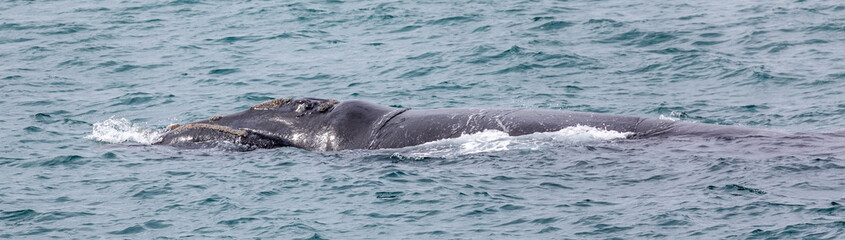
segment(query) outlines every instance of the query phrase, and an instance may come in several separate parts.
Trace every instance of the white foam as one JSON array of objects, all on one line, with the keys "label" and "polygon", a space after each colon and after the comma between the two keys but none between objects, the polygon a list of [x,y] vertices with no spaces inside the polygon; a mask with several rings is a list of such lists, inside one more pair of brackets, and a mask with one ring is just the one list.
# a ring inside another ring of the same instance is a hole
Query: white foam
[{"label": "white foam", "polygon": [[668,116],[666,116],[662,114],[658,117],[658,119],[663,120],[675,121],[679,121],[681,119],[677,118]]},{"label": "white foam", "polygon": [[568,127],[555,132],[543,133],[535,133],[534,135],[551,137],[553,141],[581,142],[602,141],[606,141],[626,138],[634,133],[628,132],[620,132],[611,130],[601,129],[588,126],[579,125],[572,127]]},{"label": "white foam", "polygon": [[112,117],[108,119],[100,122],[94,123],[92,133],[85,138],[87,138],[102,142],[113,143],[121,143],[129,141],[148,145],[157,142],[161,139],[162,132],[136,125],[124,118],[118,118]]},{"label": "white foam", "polygon": [[676,121],[680,121],[681,117],[685,114],[682,112],[677,112],[674,111],[670,112],[669,116],[664,116],[666,115],[661,114],[658,119],[663,120]]},{"label": "white foam", "polygon": [[457,150],[462,154],[469,154],[487,152],[501,151],[508,150],[508,146],[511,145],[512,138],[507,133],[496,130],[487,130],[482,132],[471,134],[462,135],[461,137],[436,141],[424,144],[425,145],[447,144],[460,147]]},{"label": "white foam", "polygon": [[634,133],[626,132],[621,132],[580,125],[568,127],[555,132],[536,133],[520,136],[510,136],[504,132],[496,130],[488,130],[476,133],[463,135],[457,138],[440,140],[427,143],[400,151],[399,155],[413,158],[436,157],[447,157],[481,153],[504,151],[515,149],[537,150],[544,146],[555,144],[575,144],[592,142],[607,141],[618,139],[623,139]]}]

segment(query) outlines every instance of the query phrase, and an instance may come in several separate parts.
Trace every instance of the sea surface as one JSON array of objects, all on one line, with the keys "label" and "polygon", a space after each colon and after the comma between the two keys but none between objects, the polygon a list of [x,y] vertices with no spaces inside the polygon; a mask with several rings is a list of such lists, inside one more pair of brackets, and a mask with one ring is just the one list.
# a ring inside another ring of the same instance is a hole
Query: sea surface
[{"label": "sea surface", "polygon": [[[344,1],[73,0],[27,1],[1,0],[0,5],[0,209],[0,238],[17,239],[514,239],[845,239],[845,10],[843,1],[650,1]],[[533,108],[605,113],[752,128],[787,133],[785,138],[711,138],[685,137],[625,139],[618,132],[587,128],[515,137],[492,131],[400,149],[311,152],[290,147],[242,152],[221,148],[187,150],[152,144],[166,126],[240,111],[263,101],[285,97],[310,97],[366,101],[401,108]]]}]

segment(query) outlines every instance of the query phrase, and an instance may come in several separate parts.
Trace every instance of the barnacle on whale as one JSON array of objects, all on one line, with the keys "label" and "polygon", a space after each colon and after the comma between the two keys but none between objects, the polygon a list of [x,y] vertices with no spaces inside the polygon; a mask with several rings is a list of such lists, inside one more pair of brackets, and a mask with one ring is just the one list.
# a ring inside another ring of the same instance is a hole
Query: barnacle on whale
[{"label": "barnacle on whale", "polygon": [[280,99],[275,99],[263,102],[255,105],[251,107],[251,109],[268,108],[276,108],[282,105],[291,101],[293,99],[289,98],[278,98]]}]

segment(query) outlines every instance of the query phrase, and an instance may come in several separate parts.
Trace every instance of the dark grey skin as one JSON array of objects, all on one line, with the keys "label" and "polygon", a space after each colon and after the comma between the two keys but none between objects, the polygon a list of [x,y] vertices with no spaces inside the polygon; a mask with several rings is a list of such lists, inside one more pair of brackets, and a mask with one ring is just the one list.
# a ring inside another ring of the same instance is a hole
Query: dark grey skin
[{"label": "dark grey skin", "polygon": [[253,148],[295,147],[309,150],[328,151],[333,150],[399,148],[489,130],[499,130],[514,136],[543,132],[551,132],[578,125],[631,133],[627,138],[639,138],[686,135],[704,137],[733,137],[772,136],[777,133],[737,127],[679,122],[618,115],[552,110],[526,109],[450,109],[416,110],[386,107],[367,102],[355,100],[341,102],[325,99],[305,98],[301,99],[277,99],[254,106],[248,110],[193,123],[168,127],[161,141],[155,144],[166,144],[180,146],[198,146],[202,143],[218,141],[233,142]]}]

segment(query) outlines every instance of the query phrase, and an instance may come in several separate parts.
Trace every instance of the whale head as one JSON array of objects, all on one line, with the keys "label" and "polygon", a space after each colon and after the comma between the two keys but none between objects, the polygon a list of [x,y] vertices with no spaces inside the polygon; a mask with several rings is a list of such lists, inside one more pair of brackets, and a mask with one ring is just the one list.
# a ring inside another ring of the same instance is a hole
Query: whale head
[{"label": "whale head", "polygon": [[329,99],[307,98],[296,99],[281,98],[257,104],[247,110],[227,115],[216,116],[209,119],[181,125],[175,124],[168,127],[161,140],[156,144],[168,144],[189,147],[193,145],[204,147],[209,144],[217,144],[221,142],[234,143],[245,150],[291,146],[311,150],[332,150],[337,148],[338,141],[336,131],[332,126],[329,115],[340,101]]}]

